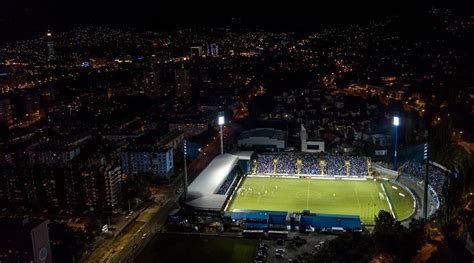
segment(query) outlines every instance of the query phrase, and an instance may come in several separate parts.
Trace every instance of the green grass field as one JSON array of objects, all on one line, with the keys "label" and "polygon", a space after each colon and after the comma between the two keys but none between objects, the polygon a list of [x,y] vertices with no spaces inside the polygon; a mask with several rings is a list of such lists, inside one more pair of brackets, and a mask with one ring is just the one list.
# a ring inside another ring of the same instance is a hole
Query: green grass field
[{"label": "green grass field", "polygon": [[199,263],[228,262],[230,263],[253,262],[254,256],[256,252],[258,240],[237,238],[215,237],[207,237],[176,235],[158,235],[146,246],[134,262],[140,262],[149,263],[147,262],[172,263],[184,262]]},{"label": "green grass field", "polygon": [[[228,212],[237,209],[262,210],[287,211],[300,211],[308,209],[312,212],[320,213],[360,215],[364,224],[373,224],[374,216],[381,210],[391,211],[381,186],[382,181],[364,180],[366,181],[309,179],[274,178],[247,177],[243,182],[235,194],[228,208]],[[391,182],[383,182],[397,218],[404,218],[410,214],[413,201],[411,195],[401,188],[397,190],[393,189]],[[406,197],[401,197],[397,192],[402,192]]]}]

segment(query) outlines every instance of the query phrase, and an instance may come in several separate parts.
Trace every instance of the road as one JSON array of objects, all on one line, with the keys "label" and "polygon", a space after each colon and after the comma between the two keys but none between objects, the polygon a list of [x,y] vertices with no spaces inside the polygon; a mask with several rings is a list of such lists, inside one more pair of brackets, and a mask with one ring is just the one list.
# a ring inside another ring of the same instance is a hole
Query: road
[{"label": "road", "polygon": [[[160,204],[154,202],[147,208],[128,226],[116,237],[105,240],[89,257],[84,260],[86,262],[126,262],[136,256],[146,245],[160,229],[166,221],[167,216],[171,210],[178,207],[178,199],[180,194],[176,191],[182,183],[181,176],[171,184],[159,187],[165,192],[166,199]],[[220,153],[220,139],[217,135],[203,150],[193,162],[188,165],[189,183],[210,163],[214,157]],[[224,141],[231,142],[241,127],[237,124],[230,123],[223,128]],[[143,240],[142,237],[146,232],[147,235]]]},{"label": "road", "polygon": [[[142,249],[155,233],[159,231],[159,230],[165,222],[169,211],[175,207],[177,207],[176,200],[178,196],[175,194],[170,194],[167,199],[160,203],[153,202],[150,206],[142,211],[139,216],[124,229],[117,237],[107,239],[88,257],[84,259],[84,262],[125,262],[128,257],[132,256],[134,251]],[[142,239],[142,235],[146,233],[147,234],[146,238]]]},{"label": "road", "polygon": [[[153,237],[157,233],[158,233],[163,226],[166,222],[167,215],[172,209],[177,207],[176,200],[168,199],[159,210],[155,213],[151,214],[149,218],[143,220],[149,220],[145,223],[139,228],[127,242],[120,247],[120,249],[106,262],[127,262],[132,260],[146,245]],[[143,240],[142,238],[143,234],[148,234]],[[139,223],[141,219],[139,217],[137,220]]]}]

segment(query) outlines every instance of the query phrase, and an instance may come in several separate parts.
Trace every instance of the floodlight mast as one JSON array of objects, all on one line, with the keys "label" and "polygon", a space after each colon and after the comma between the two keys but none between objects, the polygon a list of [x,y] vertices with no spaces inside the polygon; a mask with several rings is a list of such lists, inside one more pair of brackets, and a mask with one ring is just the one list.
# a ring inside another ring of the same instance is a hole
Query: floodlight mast
[{"label": "floodlight mast", "polygon": [[398,128],[400,124],[400,117],[396,116],[394,116],[393,119],[393,124],[395,131],[395,135],[394,152],[394,161],[393,165],[395,171],[396,170],[398,169],[398,164],[397,160],[398,156]]},{"label": "floodlight mast", "polygon": [[186,161],[187,153],[187,145],[186,140],[183,141],[183,145],[184,163],[184,187],[183,191],[184,199],[183,197],[184,202],[186,201],[188,192],[188,183],[187,166],[187,159]]},{"label": "floodlight mast", "polygon": [[220,140],[221,156],[224,153],[223,148],[223,126],[225,123],[224,111],[223,113],[222,111],[218,113],[218,124],[220,128]]}]

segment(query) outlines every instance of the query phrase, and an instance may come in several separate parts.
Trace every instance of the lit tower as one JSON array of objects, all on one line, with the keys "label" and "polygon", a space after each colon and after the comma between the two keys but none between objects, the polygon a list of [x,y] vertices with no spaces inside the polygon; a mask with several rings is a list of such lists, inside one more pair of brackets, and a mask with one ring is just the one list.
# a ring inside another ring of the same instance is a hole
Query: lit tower
[{"label": "lit tower", "polygon": [[223,126],[225,123],[224,111],[223,113],[222,111],[218,113],[218,124],[220,128],[220,140],[221,150],[221,154],[223,154]]},{"label": "lit tower", "polygon": [[54,61],[55,59],[55,52],[54,47],[53,36],[51,32],[51,31],[48,30],[46,34],[47,44],[47,61],[50,62]]},{"label": "lit tower", "polygon": [[398,128],[400,124],[400,119],[398,116],[394,116],[393,119],[393,124],[395,131],[394,150],[394,160],[393,167],[394,165],[394,170],[396,170],[398,169],[398,165],[397,160],[398,156],[397,152],[398,152]]}]

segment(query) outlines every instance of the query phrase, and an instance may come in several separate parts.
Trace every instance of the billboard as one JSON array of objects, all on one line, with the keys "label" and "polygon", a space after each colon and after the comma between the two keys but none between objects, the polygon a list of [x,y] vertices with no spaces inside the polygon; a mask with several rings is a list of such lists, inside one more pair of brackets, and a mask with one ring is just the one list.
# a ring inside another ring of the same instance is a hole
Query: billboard
[{"label": "billboard", "polygon": [[31,230],[31,234],[35,263],[52,263],[52,258],[50,245],[48,225],[49,221],[47,220],[41,223],[35,227]]}]

